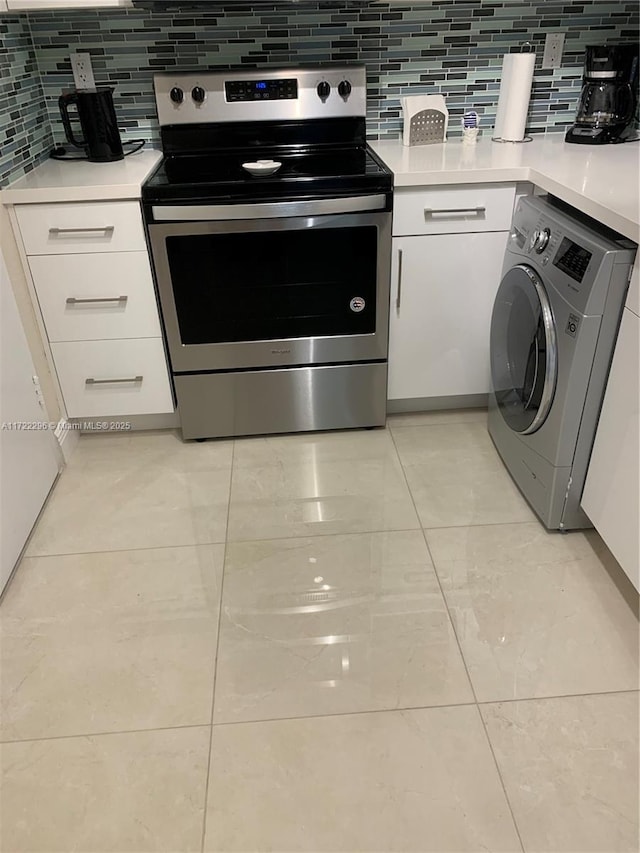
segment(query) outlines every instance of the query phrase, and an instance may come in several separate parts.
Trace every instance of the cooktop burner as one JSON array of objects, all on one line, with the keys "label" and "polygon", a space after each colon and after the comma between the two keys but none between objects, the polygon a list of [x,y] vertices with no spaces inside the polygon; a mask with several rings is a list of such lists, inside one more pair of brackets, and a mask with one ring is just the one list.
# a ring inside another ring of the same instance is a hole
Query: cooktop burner
[{"label": "cooktop burner", "polygon": [[[255,150],[220,154],[184,154],[167,156],[143,187],[143,199],[213,198],[244,199],[251,197],[315,195],[350,193],[354,191],[388,192],[391,188],[391,175],[369,149],[340,148],[327,151],[281,152],[274,150],[256,152]],[[241,165],[258,159],[273,159],[283,164],[276,173],[268,176],[252,175]]]}]

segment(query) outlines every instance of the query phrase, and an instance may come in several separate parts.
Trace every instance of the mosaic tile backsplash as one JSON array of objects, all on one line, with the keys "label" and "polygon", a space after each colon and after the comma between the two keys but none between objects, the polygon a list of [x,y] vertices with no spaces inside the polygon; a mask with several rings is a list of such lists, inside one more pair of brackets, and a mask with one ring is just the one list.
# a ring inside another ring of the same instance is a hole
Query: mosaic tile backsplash
[{"label": "mosaic tile backsplash", "polygon": [[[91,52],[96,83],[114,85],[116,109],[125,138],[143,137],[156,144],[159,139],[153,96],[152,77],[155,72],[178,68],[189,70],[354,61],[366,63],[368,79],[368,132],[370,139],[399,137],[401,130],[400,96],[410,94],[444,94],[450,113],[449,136],[459,133],[459,118],[465,110],[475,108],[481,115],[481,129],[490,133],[495,118],[503,54],[529,40],[538,53],[527,128],[529,133],[560,131],[573,121],[580,85],[584,48],[587,44],[638,40],[638,3],[634,0],[502,0],[434,0],[428,3],[379,3],[359,6],[338,0],[295,7],[239,7],[234,10],[165,12],[147,9],[43,12],[28,17],[47,107],[56,140],[62,141],[63,134],[57,106],[59,92],[73,85],[68,53],[78,50]],[[550,31],[566,32],[562,67],[554,70],[541,69],[544,37]]]},{"label": "mosaic tile backsplash", "polygon": [[45,103],[28,22],[25,17],[0,17],[0,186],[10,176],[18,177],[33,168],[45,159],[53,143],[50,122]]}]

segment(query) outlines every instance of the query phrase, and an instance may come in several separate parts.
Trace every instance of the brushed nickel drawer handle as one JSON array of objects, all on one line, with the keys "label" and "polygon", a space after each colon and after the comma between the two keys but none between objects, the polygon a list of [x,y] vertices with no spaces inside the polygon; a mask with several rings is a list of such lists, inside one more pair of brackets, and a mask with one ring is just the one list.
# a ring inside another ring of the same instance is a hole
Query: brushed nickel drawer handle
[{"label": "brushed nickel drawer handle", "polygon": [[126,378],[101,379],[89,378],[85,379],[85,384],[88,385],[114,384],[125,383],[142,383],[143,379],[142,374],[134,377]]},{"label": "brushed nickel drawer handle", "polygon": [[486,206],[477,206],[475,207],[440,209],[424,208],[424,213],[425,219],[430,218],[437,214],[474,214],[477,216],[483,215],[486,211]]},{"label": "brushed nickel drawer handle", "polygon": [[94,303],[125,303],[129,300],[127,295],[122,295],[117,297],[85,298],[68,297],[65,302],[69,305],[83,304]]},{"label": "brushed nickel drawer handle", "polygon": [[62,234],[78,234],[83,233],[104,232],[105,236],[113,234],[116,226],[110,225],[105,226],[87,227],[73,227],[69,228],[49,227],[49,234],[54,236]]}]

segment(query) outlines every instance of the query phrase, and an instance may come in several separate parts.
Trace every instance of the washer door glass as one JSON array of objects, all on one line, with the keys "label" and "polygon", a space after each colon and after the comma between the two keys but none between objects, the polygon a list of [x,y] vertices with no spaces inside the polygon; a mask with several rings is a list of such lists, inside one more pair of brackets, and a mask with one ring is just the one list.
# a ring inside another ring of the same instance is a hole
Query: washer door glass
[{"label": "washer door glass", "polygon": [[523,264],[510,269],[500,284],[493,310],[491,326],[491,367],[493,388],[499,409],[507,424],[516,432],[526,434],[536,431],[547,417],[553,398],[557,375],[557,353],[555,327],[552,311],[543,283],[533,269]]}]

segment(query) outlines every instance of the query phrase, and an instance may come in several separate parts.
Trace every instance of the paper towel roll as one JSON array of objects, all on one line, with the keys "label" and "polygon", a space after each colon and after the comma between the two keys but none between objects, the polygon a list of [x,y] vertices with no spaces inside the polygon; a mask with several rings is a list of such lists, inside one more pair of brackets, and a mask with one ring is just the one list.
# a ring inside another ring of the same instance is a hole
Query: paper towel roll
[{"label": "paper towel roll", "polygon": [[494,136],[506,141],[522,141],[525,134],[526,121],[531,91],[535,60],[535,53],[512,53],[504,55],[502,70],[501,83],[496,118]]}]

